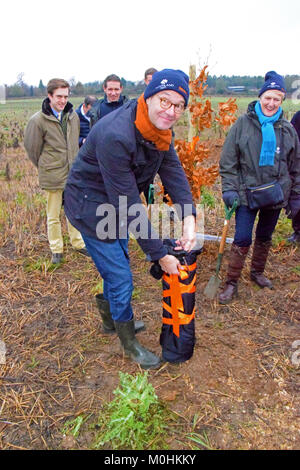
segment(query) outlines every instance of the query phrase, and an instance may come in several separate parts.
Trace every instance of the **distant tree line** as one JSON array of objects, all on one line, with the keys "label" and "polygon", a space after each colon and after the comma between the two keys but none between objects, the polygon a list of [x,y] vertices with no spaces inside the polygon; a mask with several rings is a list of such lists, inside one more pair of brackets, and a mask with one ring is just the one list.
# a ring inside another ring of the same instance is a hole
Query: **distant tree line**
[{"label": "distant tree line", "polygon": [[[228,94],[229,90],[228,86],[229,87],[237,87],[244,88],[240,92],[244,94],[252,95],[256,95],[264,83],[264,76],[228,76],[224,75],[220,76],[214,76],[208,76],[206,94]],[[297,87],[298,89],[300,84],[299,81],[300,77],[297,75],[285,75],[285,83],[288,95],[294,92]],[[294,82],[298,81],[298,83]]]},{"label": "distant tree line", "polygon": [[[6,98],[42,97],[46,95],[46,86],[40,78],[38,86],[29,85],[23,81],[24,74],[20,73],[17,78],[17,81],[12,85],[5,85],[6,91]],[[78,81],[77,83],[74,76],[67,81],[70,82],[71,94],[77,96],[98,95],[103,94],[103,81],[97,81],[85,83]],[[139,95],[144,91],[145,87],[143,81],[138,82],[128,81],[122,77],[121,82],[123,86],[125,95]]]},{"label": "distant tree line", "polygon": [[[227,75],[217,76],[208,76],[206,94],[217,95],[223,95],[234,94],[238,92],[245,95],[257,95],[257,91],[260,89],[264,82],[264,76],[225,76]],[[40,79],[38,86],[29,85],[23,81],[24,73],[20,73],[15,84],[6,87],[6,98],[41,97],[46,95],[46,85]],[[102,81],[97,81],[85,83],[77,82],[73,76],[69,81],[71,88],[71,93],[76,96],[99,95],[103,94]],[[127,80],[122,77],[121,81],[124,88],[124,94],[131,96],[138,96],[145,90],[144,81],[135,82]],[[300,85],[299,81],[300,77],[297,75],[287,75],[285,78],[287,93],[290,94]],[[233,89],[228,87],[240,87],[237,89]]]}]

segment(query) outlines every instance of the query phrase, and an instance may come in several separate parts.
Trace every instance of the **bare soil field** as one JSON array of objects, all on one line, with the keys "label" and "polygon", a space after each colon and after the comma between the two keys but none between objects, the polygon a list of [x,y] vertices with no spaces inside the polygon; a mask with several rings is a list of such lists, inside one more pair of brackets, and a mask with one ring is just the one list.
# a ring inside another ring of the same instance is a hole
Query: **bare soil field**
[{"label": "bare soil field", "polygon": [[[113,392],[119,382],[119,371],[135,374],[142,371],[124,356],[116,337],[101,334],[99,315],[93,298],[101,281],[90,259],[73,251],[66,236],[65,261],[58,269],[51,269],[46,230],[44,196],[38,187],[36,171],[26,157],[23,148],[9,150],[0,157],[0,319],[0,338],[6,345],[6,363],[0,366],[0,449],[90,449],[94,434],[87,424],[96,419],[104,404],[113,399]],[[168,449],[278,449],[291,450],[300,448],[300,409],[299,356],[295,342],[300,340],[300,248],[279,240],[290,232],[285,229],[287,222],[282,220],[267,266],[267,273],[274,283],[275,290],[261,290],[250,281],[248,261],[240,283],[239,298],[227,307],[205,298],[202,292],[215,269],[218,247],[217,243],[205,242],[203,252],[198,258],[196,304],[196,344],[193,357],[185,363],[178,365],[164,363],[160,369],[149,372],[148,378],[159,398],[176,418],[172,422],[167,439]],[[133,305],[136,318],[145,320],[147,330],[139,334],[140,343],[160,355],[159,337],[161,326],[162,304],[162,285],[149,275],[149,265],[135,241],[130,240],[130,254],[135,286]],[[210,190],[219,202],[206,211],[205,232],[219,235],[223,225],[223,208],[220,202],[220,181]],[[65,422],[79,416],[88,418],[78,437],[67,436],[61,431]],[[187,437],[191,432],[200,436],[204,444],[197,446]],[[221,274],[224,280],[229,249],[227,245]],[[217,161],[220,148],[216,148],[212,160]]]}]

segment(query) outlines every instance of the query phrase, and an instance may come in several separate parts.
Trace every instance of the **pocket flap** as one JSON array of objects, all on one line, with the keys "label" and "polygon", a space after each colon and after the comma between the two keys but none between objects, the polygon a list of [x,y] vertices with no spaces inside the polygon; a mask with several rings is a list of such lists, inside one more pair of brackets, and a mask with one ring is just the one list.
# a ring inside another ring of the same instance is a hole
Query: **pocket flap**
[{"label": "pocket flap", "polygon": [[66,164],[67,163],[60,160],[56,160],[56,161],[42,163],[41,166],[42,167],[48,170],[52,169],[61,168],[65,166]]}]

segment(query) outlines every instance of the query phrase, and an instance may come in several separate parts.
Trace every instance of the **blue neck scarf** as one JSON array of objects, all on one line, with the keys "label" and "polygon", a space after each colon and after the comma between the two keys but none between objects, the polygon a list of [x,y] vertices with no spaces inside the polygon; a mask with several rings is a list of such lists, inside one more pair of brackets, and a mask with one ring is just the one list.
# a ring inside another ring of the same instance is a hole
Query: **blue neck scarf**
[{"label": "blue neck scarf", "polygon": [[282,108],[280,106],[277,112],[273,116],[269,117],[265,116],[262,111],[261,106],[259,101],[257,101],[255,107],[255,111],[258,117],[259,121],[261,125],[262,137],[262,144],[259,163],[259,166],[266,166],[268,165],[273,166],[276,149],[276,137],[273,125],[279,118],[282,112]]}]

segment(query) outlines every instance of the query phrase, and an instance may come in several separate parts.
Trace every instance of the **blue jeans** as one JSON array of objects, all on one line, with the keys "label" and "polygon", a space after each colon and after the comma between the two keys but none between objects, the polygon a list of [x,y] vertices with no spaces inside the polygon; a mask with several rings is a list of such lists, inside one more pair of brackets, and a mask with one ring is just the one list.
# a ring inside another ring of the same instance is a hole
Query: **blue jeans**
[{"label": "blue jeans", "polygon": [[132,276],[130,268],[128,250],[128,239],[115,240],[114,242],[106,242],[86,236],[82,234],[86,247],[94,262],[103,280],[103,294],[105,299],[109,302],[111,314],[114,321],[125,322],[132,320],[133,314],[131,304],[131,300],[133,288]]},{"label": "blue jeans", "polygon": [[257,214],[259,211],[259,217],[256,230],[256,238],[263,242],[271,241],[273,232],[274,232],[280,213],[281,209],[270,210],[262,209],[251,210],[246,206],[239,206],[235,213],[236,223],[234,241],[235,244],[240,247],[246,247],[251,245],[252,241],[252,233],[255,220]]}]

